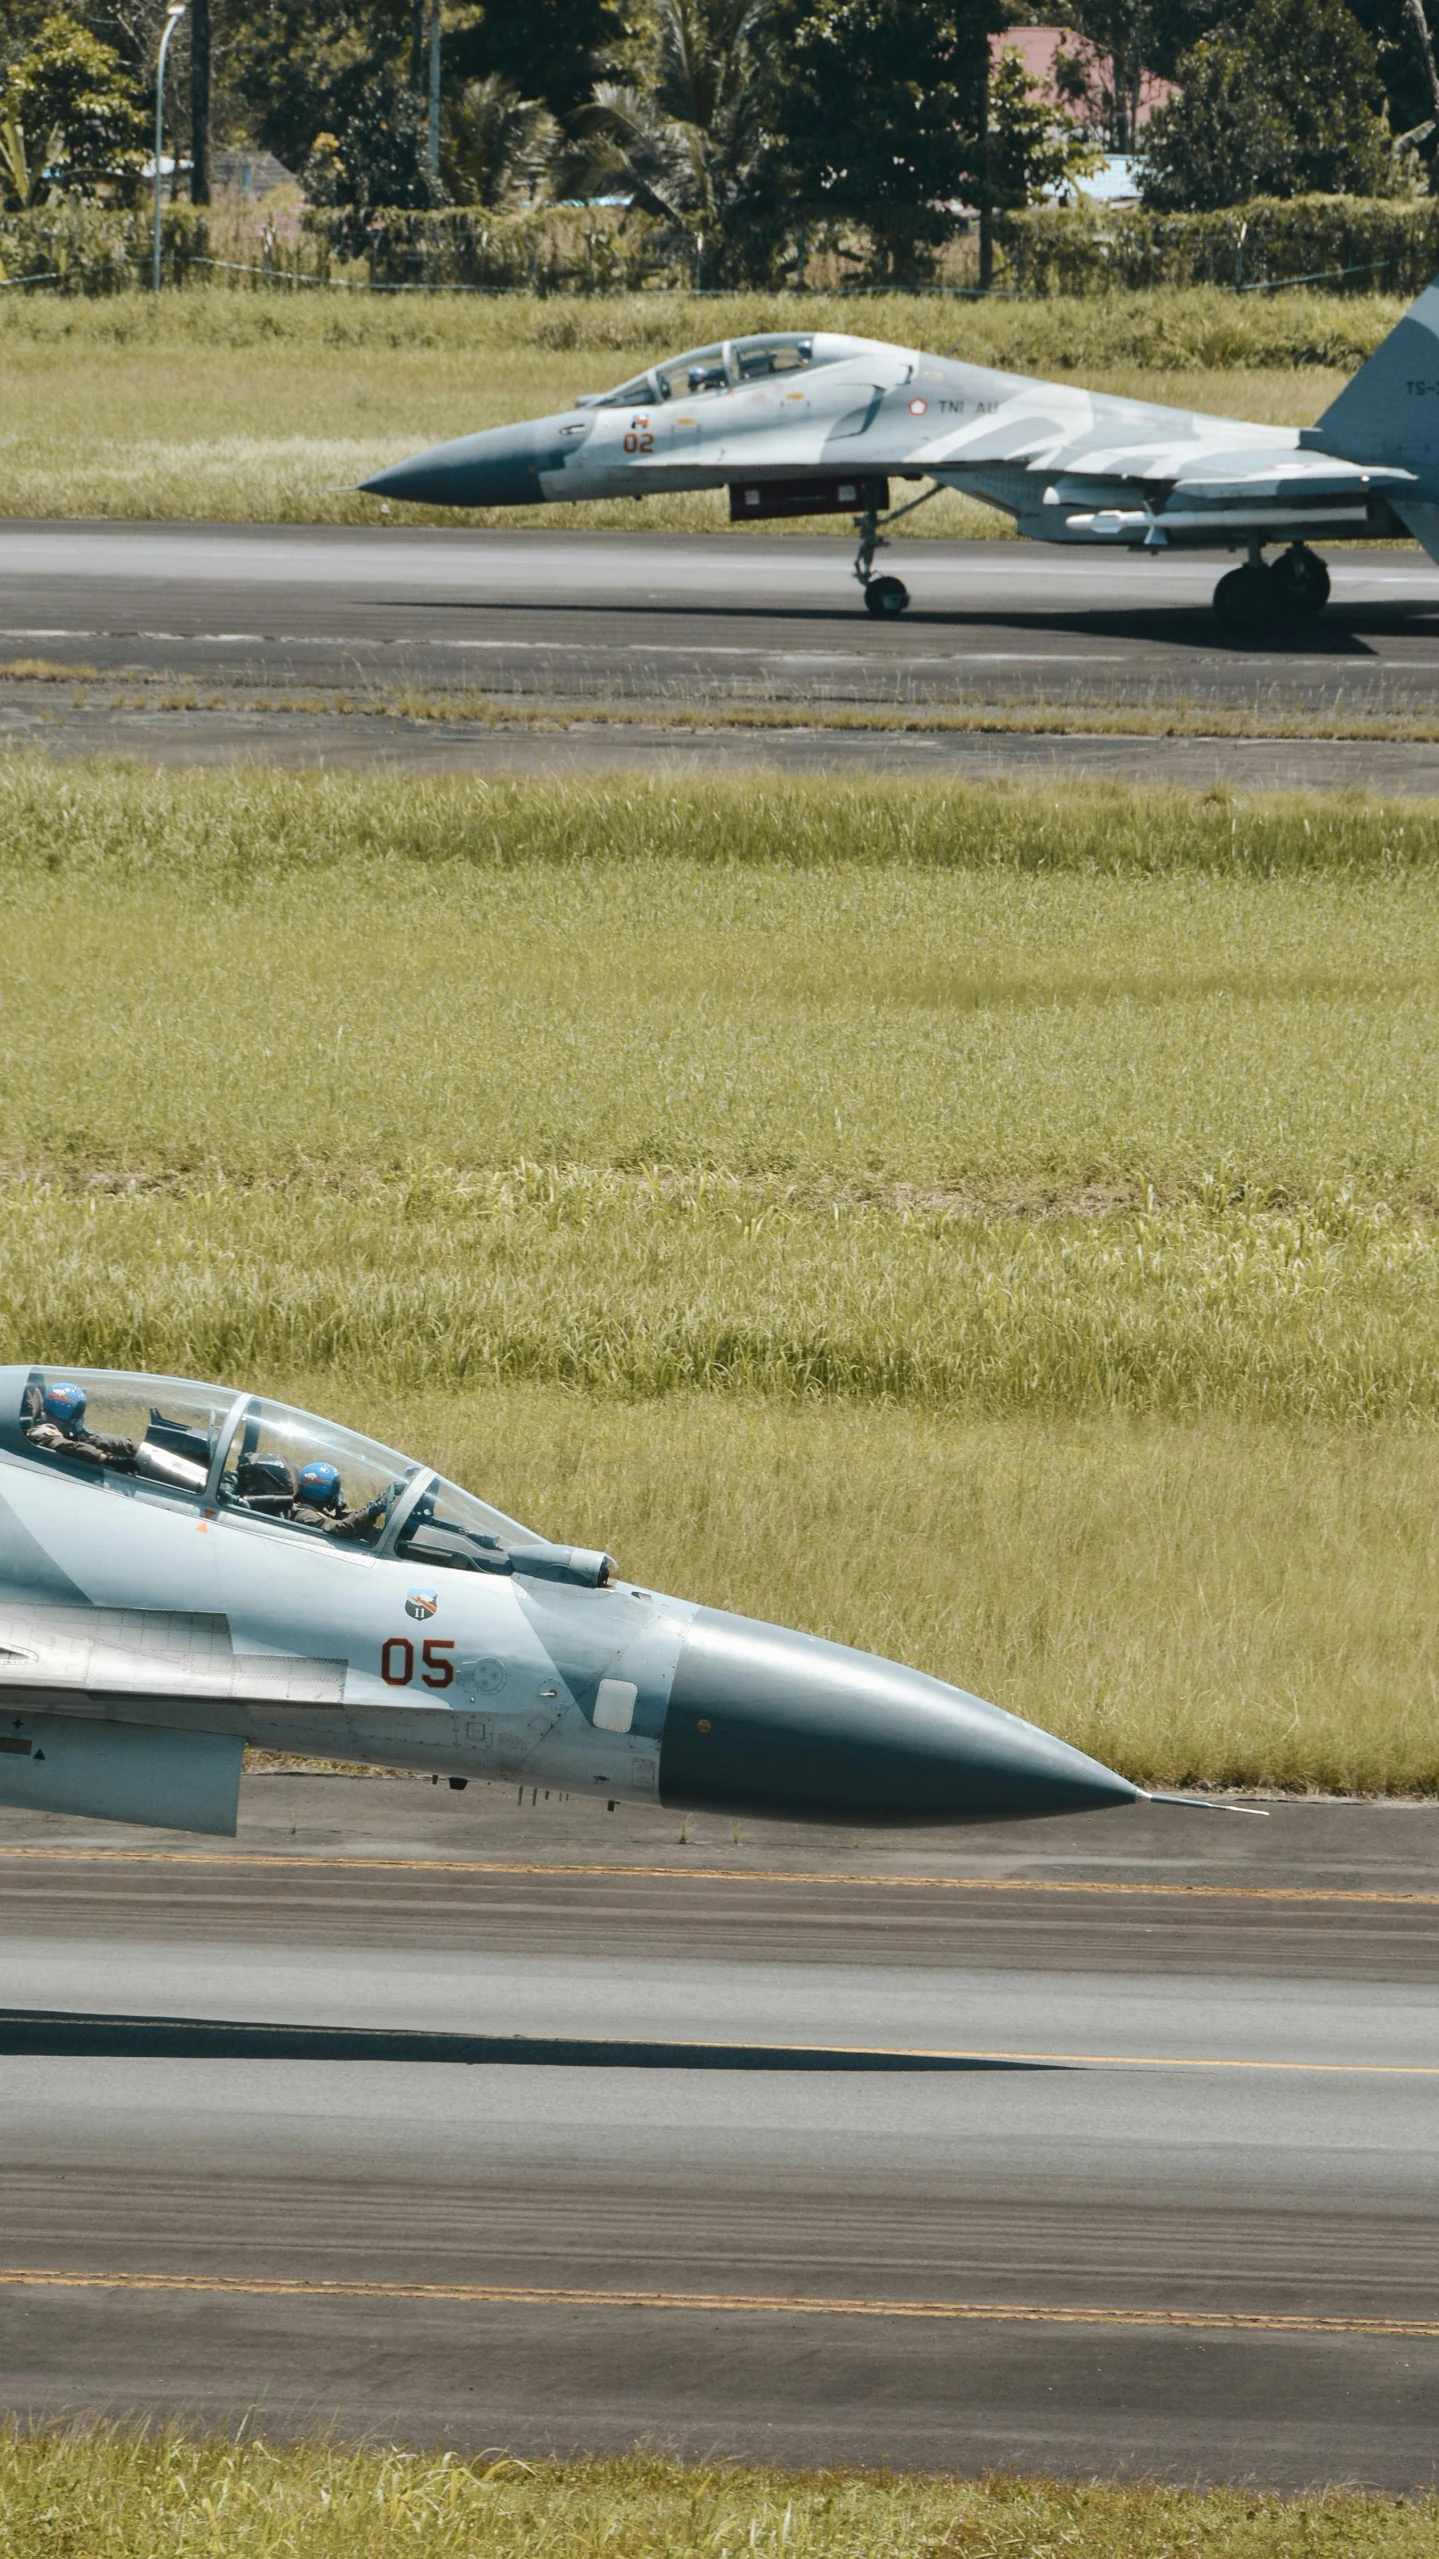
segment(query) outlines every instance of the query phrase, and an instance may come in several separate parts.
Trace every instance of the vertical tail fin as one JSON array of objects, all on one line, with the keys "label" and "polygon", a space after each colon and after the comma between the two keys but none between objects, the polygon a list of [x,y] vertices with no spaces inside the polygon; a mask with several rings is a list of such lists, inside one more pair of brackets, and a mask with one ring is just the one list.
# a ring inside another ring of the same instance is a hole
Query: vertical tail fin
[{"label": "vertical tail fin", "polygon": [[1323,415],[1306,441],[1351,461],[1439,467],[1439,283],[1427,287]]}]

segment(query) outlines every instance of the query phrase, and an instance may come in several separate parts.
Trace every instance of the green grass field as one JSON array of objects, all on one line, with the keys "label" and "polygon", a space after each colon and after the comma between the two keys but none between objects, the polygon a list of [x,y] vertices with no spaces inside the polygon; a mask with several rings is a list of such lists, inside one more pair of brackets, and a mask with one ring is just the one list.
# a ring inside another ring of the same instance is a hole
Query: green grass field
[{"label": "green grass field", "polygon": [[[923,1216],[957,1208],[1084,1208],[1094,1193],[1124,1205],[1307,1206],[1346,1220],[1342,1194],[1393,1212],[1439,1198],[1439,1062],[1433,1042],[1439,813],[1401,802],[1392,809],[1135,794],[744,783],[689,792],[643,783],[586,789],[275,778],[65,774],[17,761],[0,769],[0,906],[8,926],[2,1153],[14,1170],[269,1180],[504,1168],[524,1159],[594,1170],[709,1169],[774,1185],[777,1209],[795,1183],[911,1213],[898,1271],[923,1252]],[[714,1193],[698,1223],[728,1234],[730,1206]],[[85,1036],[55,1044],[80,988]]]},{"label": "green grass field", "polygon": [[1252,2493],[1083,2485],[682,2466],[659,2455],[530,2464],[489,2455],[470,2460],[309,2444],[292,2449],[166,2434],[148,2437],[101,2429],[0,2438],[0,2555],[8,2559],[322,2559],[391,2559],[400,2549],[420,2559],[707,2559],[1072,2559],[1349,2559],[1429,2559],[1439,2526],[1436,2501],[1371,2499],[1340,2491],[1289,2501]]},{"label": "green grass field", "polygon": [[0,1358],[38,1355],[261,1382],[424,1454],[547,1532],[611,1546],[634,1576],[906,1657],[1035,1717],[1147,1780],[1439,1791],[1433,1616],[1439,1404],[1439,1109],[1434,1042],[1439,816],[1422,807],[1037,790],[618,783],[586,789],[55,768],[19,758],[0,767]]},{"label": "green grass field", "polygon": [[[699,299],[661,294],[604,299],[238,292],[196,287],[153,300],[141,293],[95,302],[0,296],[0,513],[29,517],[88,516],[378,522],[378,502],[354,495],[354,484],[384,464],[433,441],[565,406],[580,392],[611,387],[661,355],[733,333],[781,326],[831,327],[1048,376],[1072,376],[1100,389],[1263,421],[1310,424],[1400,313],[1393,299],[1312,294],[1236,297],[1213,288],[986,305],[906,296]],[[727,522],[723,492],[586,508],[585,523],[685,530]],[[915,534],[1003,534],[1009,520],[950,494],[914,518]],[[572,509],[540,507],[476,521],[574,524]]]}]

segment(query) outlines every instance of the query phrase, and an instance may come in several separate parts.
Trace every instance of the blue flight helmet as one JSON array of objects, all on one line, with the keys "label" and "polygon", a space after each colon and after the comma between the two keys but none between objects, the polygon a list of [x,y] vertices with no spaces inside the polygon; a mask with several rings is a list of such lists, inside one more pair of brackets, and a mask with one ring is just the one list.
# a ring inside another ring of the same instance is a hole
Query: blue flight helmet
[{"label": "blue flight helmet", "polygon": [[87,1407],[87,1392],[76,1383],[60,1382],[48,1387],[43,1398],[44,1417],[68,1433],[76,1432],[84,1423]]},{"label": "blue flight helmet", "polygon": [[340,1477],[338,1468],[330,1461],[316,1459],[306,1463],[298,1473],[297,1492],[299,1500],[319,1508],[338,1507],[340,1496]]}]

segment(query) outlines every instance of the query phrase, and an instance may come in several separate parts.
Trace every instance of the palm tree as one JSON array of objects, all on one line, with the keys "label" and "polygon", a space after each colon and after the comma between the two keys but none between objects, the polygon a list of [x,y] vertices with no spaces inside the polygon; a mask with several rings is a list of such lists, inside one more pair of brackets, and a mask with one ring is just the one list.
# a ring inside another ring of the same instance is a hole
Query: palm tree
[{"label": "palm tree", "polygon": [[442,173],[453,201],[498,212],[529,209],[546,195],[564,139],[558,122],[541,102],[523,97],[515,86],[497,73],[469,82],[458,101],[447,110],[442,126]]},{"label": "palm tree", "polygon": [[636,206],[682,229],[694,247],[697,283],[706,245],[721,256],[737,212],[756,187],[764,151],[759,35],[769,12],[769,0],[655,0],[650,23],[637,48],[636,79],[597,83],[590,122],[591,178],[625,191]]}]

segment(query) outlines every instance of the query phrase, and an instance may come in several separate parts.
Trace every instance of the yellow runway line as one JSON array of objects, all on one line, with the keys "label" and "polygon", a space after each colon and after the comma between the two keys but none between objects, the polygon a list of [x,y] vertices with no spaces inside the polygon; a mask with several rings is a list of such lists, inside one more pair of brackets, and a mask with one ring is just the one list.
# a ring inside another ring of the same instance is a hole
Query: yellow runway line
[{"label": "yellow runway line", "polygon": [[762,1870],[566,1862],[501,1861],[245,1852],[232,1853],[9,1844],[0,1846],[0,1863],[29,1860],[209,1868],[216,1871],[262,1868],[488,1876],[647,1879],[880,1890],[1258,1901],[1285,1904],[1371,1905],[1439,1908],[1439,1892],[1167,1882],[865,1874],[838,1875],[816,1870]]},{"label": "yellow runway line", "polygon": [[[1164,2055],[1044,2051],[962,2047],[948,2048],[791,2045],[774,2049],[785,2051],[869,2055],[904,2062],[942,2062],[1149,2070],[1202,2070],[1251,2071],[1295,2075],[1373,2075],[1439,2077],[1439,2066],[1361,2061],[1296,2060],[1204,2055]],[[686,2045],[685,2050],[726,2049],[701,2041]]]},{"label": "yellow runway line", "polygon": [[399,2283],[360,2280],[0,2267],[0,2287],[10,2288],[188,2294],[312,2300],[353,2300],[553,2308],[597,2308],[1011,2324],[1255,2332],[1304,2335],[1342,2334],[1400,2338],[1439,2338],[1439,2322],[1325,2315],[939,2300],[895,2300],[843,2297],[681,2292],[655,2289]]},{"label": "yellow runway line", "polygon": [[1204,2070],[1253,2071],[1295,2075],[1312,2074],[1415,2076],[1439,2078],[1439,2065],[1389,2064],[1378,2062],[1277,2060],[1260,2058],[1212,2056],[982,2051],[967,2051],[903,2054],[904,2059],[961,2059],[985,2062],[1100,2068],[1130,2068],[1140,2070]]}]

